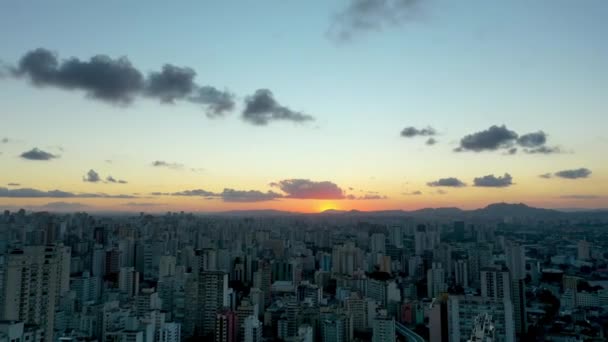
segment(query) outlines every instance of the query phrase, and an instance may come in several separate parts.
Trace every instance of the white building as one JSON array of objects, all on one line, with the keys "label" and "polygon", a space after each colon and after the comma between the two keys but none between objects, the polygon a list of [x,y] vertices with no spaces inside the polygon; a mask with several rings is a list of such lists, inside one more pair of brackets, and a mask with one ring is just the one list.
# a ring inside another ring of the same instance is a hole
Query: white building
[{"label": "white building", "polygon": [[448,299],[448,329],[450,342],[466,342],[469,338],[472,330],[476,323],[476,318],[480,315],[487,314],[492,317],[495,329],[495,342],[515,342],[515,327],[513,319],[513,307],[509,301],[496,301],[477,296],[450,296]]}]

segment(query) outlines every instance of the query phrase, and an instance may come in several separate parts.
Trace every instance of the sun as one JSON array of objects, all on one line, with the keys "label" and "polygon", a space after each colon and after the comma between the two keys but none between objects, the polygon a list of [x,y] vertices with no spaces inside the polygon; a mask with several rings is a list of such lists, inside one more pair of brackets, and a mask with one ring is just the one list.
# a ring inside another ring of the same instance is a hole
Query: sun
[{"label": "sun", "polygon": [[339,207],[335,202],[331,201],[320,201],[318,205],[318,211],[321,212],[329,210],[338,210],[339,208]]}]

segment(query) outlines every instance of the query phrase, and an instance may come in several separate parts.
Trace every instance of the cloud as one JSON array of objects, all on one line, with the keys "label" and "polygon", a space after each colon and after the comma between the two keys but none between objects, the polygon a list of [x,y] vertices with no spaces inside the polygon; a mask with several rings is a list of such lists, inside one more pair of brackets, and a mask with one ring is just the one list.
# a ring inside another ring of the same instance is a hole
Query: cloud
[{"label": "cloud", "polygon": [[517,143],[521,146],[523,147],[532,148],[544,145],[546,143],[547,139],[546,135],[543,131],[539,131],[537,132],[525,134],[521,136],[517,139]]},{"label": "cloud", "polygon": [[92,169],[90,170],[89,170],[87,174],[83,177],[83,181],[85,182],[89,182],[96,183],[101,181],[101,179],[98,173]]},{"label": "cloud", "polygon": [[233,110],[235,103],[233,94],[228,91],[221,91],[211,86],[200,86],[195,82],[196,72],[188,67],[181,67],[170,64],[165,64],[160,71],[150,72],[146,78],[126,57],[114,59],[105,55],[97,55],[86,61],[73,57],[69,59],[60,61],[55,53],[43,48],[39,48],[28,52],[20,60],[17,66],[12,68],[12,76],[19,78],[28,78],[34,85],[39,87],[52,86],[68,90],[80,90],[85,92],[87,97],[115,104],[128,105],[136,98],[142,96],[157,99],[163,103],[174,103],[178,100],[204,105],[208,117],[217,117]]},{"label": "cloud", "polygon": [[436,131],[433,127],[428,127],[420,129],[415,128],[415,127],[410,126],[403,129],[400,134],[403,137],[410,138],[420,136],[434,136],[436,135]]},{"label": "cloud", "polygon": [[400,26],[416,18],[419,14],[419,10],[418,6],[423,0],[349,0],[347,7],[335,14],[327,33],[328,37],[337,42],[343,42],[352,40],[356,35],[367,32],[374,31],[380,31],[388,27],[395,27]]},{"label": "cloud", "polygon": [[381,200],[388,199],[388,197],[384,195],[372,194],[366,194],[366,195],[355,198],[358,200]]},{"label": "cloud", "polygon": [[286,198],[311,199],[344,199],[346,196],[344,191],[339,186],[332,182],[326,181],[312,181],[308,179],[286,179],[275,183],[271,183],[271,186],[277,187],[282,191],[286,193]]},{"label": "cloud", "polygon": [[149,207],[166,205],[166,203],[145,202],[128,202],[123,204],[123,205],[133,207]]},{"label": "cloud", "polygon": [[492,151],[503,148],[510,148],[515,140],[519,137],[516,132],[507,129],[505,125],[499,126],[494,125],[486,130],[467,135],[460,140],[460,145],[455,151],[472,151],[476,152],[487,151]]},{"label": "cloud", "polygon": [[214,197],[218,196],[216,193],[208,191],[201,189],[195,189],[193,190],[187,190],[171,193],[172,196],[186,196],[193,197],[191,196],[200,197]]},{"label": "cloud", "polygon": [[507,187],[513,185],[512,180],[512,176],[506,172],[502,177],[499,176],[497,177],[493,175],[487,175],[482,177],[478,177],[474,178],[474,185],[477,187]]},{"label": "cloud", "polygon": [[50,153],[39,149],[36,147],[28,151],[24,152],[20,155],[21,158],[29,160],[44,161],[45,161],[58,158],[59,156]]},{"label": "cloud", "polygon": [[438,180],[430,182],[427,183],[428,186],[433,187],[462,187],[466,186],[466,184],[457,178],[451,177],[447,178],[442,178]]},{"label": "cloud", "polygon": [[529,154],[549,154],[562,153],[562,149],[557,146],[546,146],[547,140],[547,134],[542,130],[535,132],[525,134],[520,136],[514,131],[507,129],[505,125],[499,126],[494,125],[486,130],[467,135],[461,139],[459,147],[453,150],[457,152],[468,151],[480,152],[483,151],[493,151],[501,149],[506,150],[504,155],[514,155],[519,151],[515,145],[522,147],[523,152]]},{"label": "cloud", "polygon": [[572,194],[570,195],[564,195],[560,196],[560,198],[565,199],[587,200],[592,199],[596,199],[603,198],[602,196],[594,195],[588,195],[576,194]]},{"label": "cloud", "polygon": [[7,185],[12,187],[16,186],[20,186],[20,183],[16,183],[10,182],[12,183],[8,183]]},{"label": "cloud", "polygon": [[0,141],[0,142],[4,144],[9,143],[10,139],[9,139],[5,137],[6,138],[2,138]]},{"label": "cloud", "polygon": [[146,82],[144,93],[148,96],[157,98],[164,103],[173,103],[177,99],[182,99],[188,96],[196,87],[194,80],[196,73],[193,69],[186,67],[180,67],[169,64],[165,64],[163,67],[161,72],[154,72],[150,73]]},{"label": "cloud", "polygon": [[547,173],[539,175],[540,178],[548,179],[552,178],[552,174],[550,173]]},{"label": "cloud", "polygon": [[273,191],[263,192],[255,190],[249,190],[247,191],[230,189],[226,187],[220,195],[220,196],[224,202],[252,202],[271,201],[283,197],[282,195],[274,192]]},{"label": "cloud", "polygon": [[436,192],[436,194],[440,195],[444,195],[448,193],[447,191],[440,189],[439,188]]},{"label": "cloud", "polygon": [[144,79],[140,71],[133,67],[129,60],[125,57],[113,59],[105,55],[95,55],[88,61],[82,61],[74,57],[60,62],[55,54],[45,48],[39,48],[24,54],[19,63],[14,75],[28,77],[36,86],[54,86],[70,90],[77,89],[85,91],[88,97],[114,103],[130,103],[136,94],[142,90]]},{"label": "cloud", "polygon": [[425,144],[431,146],[436,144],[437,142],[437,140],[431,137],[426,140]]},{"label": "cloud", "polygon": [[418,190],[416,191],[410,192],[406,192],[402,193],[402,195],[409,196],[415,196],[422,195],[422,192]]},{"label": "cloud", "polygon": [[84,204],[75,202],[64,202],[61,201],[57,202],[51,202],[41,206],[35,207],[31,207],[40,210],[44,210],[64,212],[83,210],[90,208],[90,207]]},{"label": "cloud", "polygon": [[285,121],[302,122],[315,120],[312,116],[297,112],[279,104],[274,98],[273,93],[267,89],[258,89],[254,94],[245,98],[245,107],[242,113],[243,120],[255,125],[266,125],[272,121]]},{"label": "cloud", "polygon": [[0,197],[5,198],[123,198],[127,199],[132,198],[139,198],[136,196],[122,194],[116,195],[101,193],[75,193],[59,190],[53,190],[47,191],[30,188],[9,189],[4,187],[0,187]]},{"label": "cloud", "polygon": [[110,183],[127,184],[128,182],[124,180],[120,179],[116,179],[111,176],[111,175],[106,177],[106,182]]},{"label": "cloud", "polygon": [[233,110],[235,106],[235,95],[227,90],[222,91],[210,86],[205,86],[197,89],[193,95],[189,97],[189,101],[199,104],[205,105],[207,109],[206,113],[208,117],[213,118],[223,116],[225,113]]},{"label": "cloud", "polygon": [[554,146],[553,147],[547,146],[542,146],[538,147],[529,149],[524,149],[524,152],[530,154],[553,154],[562,153],[562,151],[560,147]]},{"label": "cloud", "polygon": [[152,163],[152,166],[157,167],[162,167],[171,169],[175,169],[175,170],[184,168],[184,166],[183,164],[167,162],[165,161],[157,160]]},{"label": "cloud", "polygon": [[592,171],[586,168],[580,168],[578,169],[565,170],[559,171],[554,173],[554,176],[566,179],[571,179],[588,178],[592,173]]}]

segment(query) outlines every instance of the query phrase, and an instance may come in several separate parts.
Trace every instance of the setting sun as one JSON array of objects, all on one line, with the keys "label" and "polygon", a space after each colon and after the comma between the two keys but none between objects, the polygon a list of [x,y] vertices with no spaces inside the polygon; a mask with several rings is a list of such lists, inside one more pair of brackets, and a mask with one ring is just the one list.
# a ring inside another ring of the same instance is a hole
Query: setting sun
[{"label": "setting sun", "polygon": [[329,210],[339,210],[339,207],[335,202],[331,201],[320,201],[318,205],[318,210],[319,212],[323,212]]}]

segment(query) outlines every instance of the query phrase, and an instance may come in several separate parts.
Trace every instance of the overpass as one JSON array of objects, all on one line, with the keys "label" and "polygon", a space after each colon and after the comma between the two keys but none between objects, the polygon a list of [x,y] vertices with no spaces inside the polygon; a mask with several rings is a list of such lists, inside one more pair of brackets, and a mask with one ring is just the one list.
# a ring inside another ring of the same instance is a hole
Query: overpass
[{"label": "overpass", "polygon": [[416,333],[399,322],[395,321],[395,329],[398,334],[405,337],[407,342],[427,342],[420,335],[416,334]]}]

